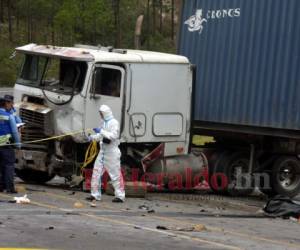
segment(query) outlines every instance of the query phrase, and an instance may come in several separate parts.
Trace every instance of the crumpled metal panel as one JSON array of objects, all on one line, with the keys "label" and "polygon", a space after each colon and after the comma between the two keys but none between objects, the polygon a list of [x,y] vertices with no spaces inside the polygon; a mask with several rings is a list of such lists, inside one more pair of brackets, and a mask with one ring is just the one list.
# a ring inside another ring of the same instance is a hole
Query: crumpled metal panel
[{"label": "crumpled metal panel", "polygon": [[66,108],[58,110],[57,110],[54,115],[55,115],[56,126],[57,134],[70,134],[74,140],[74,141],[78,143],[82,143],[87,142],[87,138],[85,133],[83,131],[83,126],[84,122],[83,121],[84,117],[83,113],[81,113],[71,108]]},{"label": "crumpled metal panel", "polygon": [[75,60],[80,61],[93,61],[94,59],[93,55],[88,51],[84,49],[78,48],[59,47],[55,46],[47,45],[43,45],[29,44],[24,46],[16,48],[16,51],[24,53],[31,54],[41,55],[49,57],[58,57],[62,58]]},{"label": "crumpled metal panel", "polygon": [[25,124],[22,135],[22,141],[30,141],[48,138],[48,137],[62,135],[67,134],[71,136],[76,142],[86,142],[88,137],[82,132],[83,128],[83,114],[71,108],[65,107],[61,109],[55,110],[43,105],[27,102],[19,102],[14,105],[19,111],[21,118]]}]

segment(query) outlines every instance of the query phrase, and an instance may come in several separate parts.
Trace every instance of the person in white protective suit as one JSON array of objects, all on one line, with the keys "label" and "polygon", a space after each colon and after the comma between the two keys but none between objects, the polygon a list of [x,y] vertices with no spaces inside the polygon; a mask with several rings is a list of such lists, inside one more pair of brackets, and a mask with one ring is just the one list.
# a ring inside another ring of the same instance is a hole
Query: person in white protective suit
[{"label": "person in white protective suit", "polygon": [[95,162],[94,165],[91,184],[91,200],[101,200],[101,178],[106,169],[110,177],[115,193],[115,198],[111,201],[116,202],[124,202],[125,198],[124,183],[123,177],[121,171],[120,161],[121,153],[119,149],[119,134],[120,128],[119,123],[113,116],[111,109],[106,105],[101,105],[99,111],[102,119],[102,123],[99,129],[97,134],[90,135],[90,140],[95,140],[100,143],[100,150]]}]

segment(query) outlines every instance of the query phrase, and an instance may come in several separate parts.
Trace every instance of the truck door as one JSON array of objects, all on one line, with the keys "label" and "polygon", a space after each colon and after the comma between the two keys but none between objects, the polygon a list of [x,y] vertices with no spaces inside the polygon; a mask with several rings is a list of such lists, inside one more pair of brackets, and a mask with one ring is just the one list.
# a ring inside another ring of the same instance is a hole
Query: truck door
[{"label": "truck door", "polygon": [[120,123],[121,128],[122,126],[122,113],[124,86],[125,70],[121,67],[113,65],[103,64],[97,64],[94,69],[93,76],[91,82],[88,96],[86,100],[86,116],[85,123],[87,129],[97,127],[99,126],[100,118],[98,110],[102,104],[108,105],[112,110],[114,116]]}]

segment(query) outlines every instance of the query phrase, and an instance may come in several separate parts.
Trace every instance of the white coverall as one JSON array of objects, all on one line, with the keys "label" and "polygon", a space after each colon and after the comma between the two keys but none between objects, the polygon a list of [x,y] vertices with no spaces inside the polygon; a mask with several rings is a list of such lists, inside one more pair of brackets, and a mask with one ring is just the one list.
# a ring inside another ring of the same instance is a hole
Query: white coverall
[{"label": "white coverall", "polygon": [[[121,153],[118,147],[120,142],[119,141],[119,132],[120,128],[119,123],[113,116],[111,109],[105,105],[101,105],[99,110],[102,114],[104,119],[100,127],[100,133],[95,134],[90,136],[92,140],[100,141],[100,151],[95,161],[93,171],[91,185],[91,195],[97,200],[101,200],[101,178],[106,169],[110,177],[113,187],[114,187],[115,197],[119,198],[124,201],[125,198],[124,183],[123,177],[121,171],[120,161]],[[109,139],[110,143],[108,144],[103,142],[103,138]]]}]

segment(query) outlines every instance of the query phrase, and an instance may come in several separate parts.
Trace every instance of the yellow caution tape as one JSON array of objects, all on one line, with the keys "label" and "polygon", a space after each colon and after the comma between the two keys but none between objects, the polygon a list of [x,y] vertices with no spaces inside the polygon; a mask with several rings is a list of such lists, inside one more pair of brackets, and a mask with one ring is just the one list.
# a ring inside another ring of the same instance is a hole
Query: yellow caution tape
[{"label": "yellow caution tape", "polygon": [[11,137],[11,135],[9,134],[5,135],[0,136],[0,145],[5,144],[7,145],[8,144]]},{"label": "yellow caution tape", "polygon": [[[5,146],[12,146],[19,145],[30,144],[47,141],[62,138],[68,136],[79,134],[85,132],[93,132],[93,129],[88,129],[84,130],[81,130],[56,136],[54,136],[42,139],[30,141],[27,141],[19,143],[20,144],[16,143],[6,144],[0,145],[0,147]],[[98,153],[97,142],[93,140],[88,147],[88,148],[85,155],[85,159],[82,166],[81,167],[81,174],[82,174],[83,169],[94,160]]]},{"label": "yellow caution tape", "polygon": [[57,139],[62,138],[68,136],[79,134],[85,132],[91,132],[94,130],[90,129],[86,129],[86,130],[75,131],[70,133],[62,134],[63,135],[54,136],[42,139],[37,140],[27,141],[19,143],[15,143],[7,144],[0,145],[0,147],[5,146],[11,146],[27,144],[31,144],[41,142]]}]

